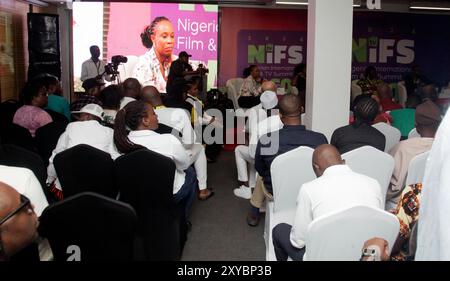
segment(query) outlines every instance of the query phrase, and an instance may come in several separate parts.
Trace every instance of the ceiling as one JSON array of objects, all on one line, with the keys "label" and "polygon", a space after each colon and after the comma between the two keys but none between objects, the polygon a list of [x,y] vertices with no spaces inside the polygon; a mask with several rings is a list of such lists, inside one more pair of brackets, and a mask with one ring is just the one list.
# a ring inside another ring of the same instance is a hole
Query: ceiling
[{"label": "ceiling", "polygon": [[[308,0],[199,0],[195,1],[187,0],[159,0],[155,1],[147,0],[133,0],[129,1],[125,0],[107,0],[110,2],[153,2],[176,3],[188,3],[211,4],[218,4],[224,7],[247,7],[274,8],[304,9],[308,6],[292,5],[284,5],[276,4],[277,1],[290,2],[303,2],[307,4]],[[410,6],[424,6],[443,7],[450,8],[450,0],[380,0],[381,2],[382,11],[395,12],[410,12]],[[41,6],[44,6],[50,4],[60,6],[69,6],[73,0],[20,0],[22,1]],[[354,4],[359,5],[359,7],[355,7],[355,9],[366,10],[366,0],[354,0]],[[74,0],[78,2],[95,2],[100,0]]]}]

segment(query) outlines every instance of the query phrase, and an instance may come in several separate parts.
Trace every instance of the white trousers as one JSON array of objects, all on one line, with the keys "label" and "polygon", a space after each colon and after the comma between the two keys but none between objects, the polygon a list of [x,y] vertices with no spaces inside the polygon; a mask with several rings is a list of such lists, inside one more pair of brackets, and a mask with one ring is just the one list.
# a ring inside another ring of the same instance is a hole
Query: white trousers
[{"label": "white trousers", "polygon": [[205,149],[202,144],[193,144],[191,148],[187,149],[187,151],[190,157],[190,165],[194,164],[194,166],[199,184],[199,190],[203,190],[207,188],[207,161],[205,151]]},{"label": "white trousers", "polygon": [[254,159],[250,155],[249,146],[240,145],[235,148],[235,156],[238,175],[238,180],[244,182],[249,182],[249,187],[255,187],[256,173],[254,162]]}]

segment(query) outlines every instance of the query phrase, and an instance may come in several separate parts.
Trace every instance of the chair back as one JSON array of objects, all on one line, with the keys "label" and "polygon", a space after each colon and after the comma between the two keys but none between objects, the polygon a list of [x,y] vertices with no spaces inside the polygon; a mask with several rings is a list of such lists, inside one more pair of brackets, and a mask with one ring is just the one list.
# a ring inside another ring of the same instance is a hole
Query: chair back
[{"label": "chair back", "polygon": [[395,162],[392,156],[373,147],[369,146],[364,146],[343,154],[341,159],[344,159],[346,164],[355,172],[365,175],[377,180],[381,187],[381,193],[383,197],[383,202],[384,202],[393,171]]},{"label": "chair back", "polygon": [[40,218],[40,224],[38,230],[40,235],[48,239],[54,256],[55,261],[100,261],[133,260],[133,255],[134,239],[137,222],[137,217],[135,212],[132,207],[126,204],[95,193],[88,192],[84,192],[65,200],[49,206],[45,209]]},{"label": "chair back", "polygon": [[180,241],[183,234],[180,226],[184,220],[184,214],[180,215],[180,212],[173,202],[173,187],[175,171],[176,167],[173,161],[169,158],[147,149],[141,149],[122,156],[116,159],[114,164],[115,168],[115,176],[120,192],[120,200],[129,204],[134,207],[138,216],[138,241],[143,244],[138,255],[138,259],[151,260],[178,260],[180,252]]},{"label": "chair back", "polygon": [[398,95],[398,102],[402,107],[406,107],[405,106],[407,99],[407,90],[405,86],[405,82],[403,81],[401,81],[397,83]]},{"label": "chair back", "polygon": [[56,146],[60,136],[63,134],[67,126],[67,122],[52,122],[41,127],[36,130],[35,139],[34,137],[35,144],[39,154],[42,158],[45,164],[48,165],[49,163],[49,158],[51,157],[52,153]]},{"label": "chair back", "polygon": [[0,129],[0,139],[3,144],[11,144],[19,146],[30,151],[37,152],[37,148],[35,146],[33,138],[29,130],[19,125],[12,123],[10,123],[1,128]]},{"label": "chair back", "polygon": [[409,132],[408,137],[408,139],[411,138],[421,137],[419,133],[418,133],[416,128],[414,128]]},{"label": "chair back", "polygon": [[409,164],[407,177],[405,183],[405,185],[409,185],[418,183],[422,183],[423,181],[425,170],[427,160],[430,153],[430,150],[415,156],[410,162]]},{"label": "chair back", "polygon": [[373,125],[371,125],[385,135],[386,141],[384,152],[388,152],[399,142],[401,138],[401,134],[400,130],[383,122],[380,122]]},{"label": "chair back", "polygon": [[46,166],[43,161],[39,155],[33,152],[18,146],[11,144],[0,145],[0,165],[12,166],[17,167],[26,168],[32,171],[40,183],[48,202],[50,203],[55,201],[46,187],[47,171]]},{"label": "chair back", "polygon": [[312,155],[314,151],[312,148],[303,146],[287,152],[276,157],[270,167],[273,191],[274,203],[274,213],[285,210],[296,208],[296,204],[297,196],[302,185],[302,184],[310,181],[316,178],[316,176],[312,168]]},{"label": "chair back", "polygon": [[98,149],[85,144],[80,144],[66,150],[57,154],[54,159],[54,166],[63,191],[64,197],[65,198],[84,192],[89,191],[101,194],[116,199],[118,191],[113,178],[114,175],[113,164],[110,154]]},{"label": "chair back", "polygon": [[381,209],[365,206],[356,206],[343,210],[339,211],[317,218],[309,225],[306,236],[306,252],[304,256],[304,260],[313,261],[321,261],[325,260],[330,261],[358,261],[361,256],[361,252],[365,241],[376,237],[385,239],[389,244],[389,253],[394,244],[399,231],[399,222],[396,216]]},{"label": "chair back", "polygon": [[244,79],[242,78],[232,78],[227,81],[226,84],[228,96],[232,101],[235,109],[236,109],[240,108],[238,102],[239,95],[240,89],[243,83]]}]

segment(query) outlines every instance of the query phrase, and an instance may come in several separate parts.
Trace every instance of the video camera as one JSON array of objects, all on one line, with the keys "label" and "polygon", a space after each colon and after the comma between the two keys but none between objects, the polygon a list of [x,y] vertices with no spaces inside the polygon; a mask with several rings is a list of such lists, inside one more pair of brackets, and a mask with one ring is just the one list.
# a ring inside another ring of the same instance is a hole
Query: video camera
[{"label": "video camera", "polygon": [[127,57],[120,55],[116,55],[111,58],[111,62],[106,65],[105,66],[105,73],[112,76],[111,80],[115,80],[116,76],[119,74],[118,70],[118,66],[122,63],[127,63],[128,60]]},{"label": "video camera", "polygon": [[209,70],[206,68],[205,68],[203,64],[199,64],[197,70],[198,71],[199,71],[203,74],[209,73]]}]

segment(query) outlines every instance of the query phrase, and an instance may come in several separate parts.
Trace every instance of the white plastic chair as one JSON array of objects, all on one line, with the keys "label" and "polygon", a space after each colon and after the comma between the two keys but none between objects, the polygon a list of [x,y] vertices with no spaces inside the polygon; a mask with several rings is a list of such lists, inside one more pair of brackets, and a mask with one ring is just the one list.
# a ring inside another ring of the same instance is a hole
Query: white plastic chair
[{"label": "white plastic chair", "polygon": [[361,256],[361,251],[365,242],[370,239],[376,237],[385,239],[388,242],[389,254],[399,233],[399,222],[396,216],[381,209],[365,206],[356,206],[329,214],[316,219],[309,225],[305,240],[306,246],[306,250],[303,261],[358,261]]},{"label": "white plastic chair", "polygon": [[238,104],[238,100],[240,89],[243,83],[244,79],[242,78],[232,78],[227,81],[226,84],[228,96],[232,101],[235,109],[236,109],[240,108]]},{"label": "white plastic chair", "polygon": [[357,96],[362,94],[362,90],[360,86],[358,85],[357,84],[359,80],[353,80],[351,83],[351,94],[352,102],[356,97]]},{"label": "white plastic chair", "polygon": [[355,172],[368,176],[377,180],[381,187],[381,191],[383,198],[382,202],[385,202],[387,190],[391,179],[395,163],[395,162],[392,156],[375,148],[371,146],[364,146],[343,154],[342,157],[347,165]]},{"label": "white plastic chair", "polygon": [[411,160],[409,164],[407,177],[405,183],[407,185],[415,184],[418,183],[422,183],[423,181],[425,169],[426,164],[430,151],[428,151],[417,155]]},{"label": "white plastic chair", "polygon": [[399,104],[403,107],[405,107],[405,104],[407,100],[407,90],[405,86],[405,82],[403,81],[401,81],[397,83],[398,96],[398,100]]},{"label": "white plastic chair", "polygon": [[123,81],[128,78],[131,77],[132,77],[134,68],[136,64],[138,61],[138,57],[136,56],[127,56],[128,61],[126,62],[128,63],[121,64],[118,68],[118,73],[119,71],[121,81]]},{"label": "white plastic chair", "polygon": [[414,128],[409,132],[408,137],[408,139],[411,138],[421,137],[419,133],[418,133],[416,128]]},{"label": "white plastic chair", "polygon": [[312,155],[314,150],[309,147],[299,147],[276,157],[270,166],[274,201],[272,202],[267,202],[266,211],[265,228],[266,260],[276,261],[272,238],[272,230],[278,223],[287,223],[292,224],[295,218],[297,196],[303,183],[308,182],[316,178],[315,174],[312,167]]},{"label": "white plastic chair", "polygon": [[371,125],[385,135],[386,141],[384,152],[388,152],[400,141],[401,137],[401,131],[396,128],[383,122],[380,122],[373,125]]}]

